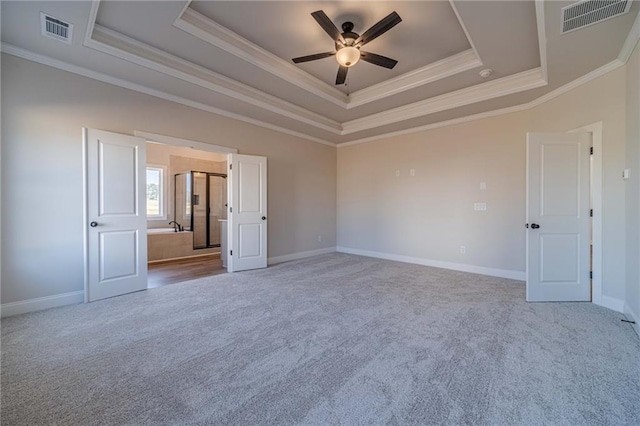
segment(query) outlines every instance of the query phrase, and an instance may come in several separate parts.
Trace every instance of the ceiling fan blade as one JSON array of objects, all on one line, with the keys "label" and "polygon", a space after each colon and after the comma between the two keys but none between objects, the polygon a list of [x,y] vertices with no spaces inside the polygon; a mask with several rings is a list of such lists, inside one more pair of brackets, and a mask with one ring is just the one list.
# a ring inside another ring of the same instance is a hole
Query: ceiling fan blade
[{"label": "ceiling fan blade", "polygon": [[386,32],[401,22],[402,20],[398,14],[394,11],[384,18],[378,22],[366,31],[353,43],[357,46],[361,46],[372,41],[373,40]]},{"label": "ceiling fan blade", "polygon": [[324,52],[326,53],[321,53],[300,57],[294,58],[291,60],[295,63],[299,63],[317,60],[332,56],[336,54],[336,52]]},{"label": "ceiling fan blade", "polygon": [[341,33],[335,25],[323,11],[319,10],[311,13],[312,16],[324,30],[334,41],[339,42],[344,45],[346,43]]},{"label": "ceiling fan blade", "polygon": [[344,84],[345,83],[348,70],[348,67],[340,66],[337,74],[336,81],[336,85]]},{"label": "ceiling fan blade", "polygon": [[387,57],[372,53],[368,52],[361,51],[360,59],[361,59],[370,63],[390,69],[394,68],[398,61]]}]

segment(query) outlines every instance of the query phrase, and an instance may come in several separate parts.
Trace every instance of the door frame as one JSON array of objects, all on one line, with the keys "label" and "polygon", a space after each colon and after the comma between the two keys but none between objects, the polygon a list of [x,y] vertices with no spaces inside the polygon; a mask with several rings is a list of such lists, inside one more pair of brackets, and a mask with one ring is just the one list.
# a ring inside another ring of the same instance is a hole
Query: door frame
[{"label": "door frame", "polygon": [[[239,149],[195,141],[186,139],[169,136],[143,131],[135,130],[134,135],[145,139],[149,142],[155,142],[171,146],[188,147],[196,150],[209,152],[226,155],[227,157],[227,167],[230,162],[230,154],[237,154]],[[227,179],[227,186],[229,185],[230,179]],[[229,233],[228,237],[229,241],[232,237]]]},{"label": "door frame", "polygon": [[593,210],[592,225],[592,269],[591,291],[592,297],[592,303],[612,309],[619,310],[607,302],[607,297],[602,295],[602,170],[603,122],[601,121],[570,130],[566,133],[583,132],[589,132],[592,136],[593,155],[592,156],[592,169],[590,178],[591,192],[591,201]]}]

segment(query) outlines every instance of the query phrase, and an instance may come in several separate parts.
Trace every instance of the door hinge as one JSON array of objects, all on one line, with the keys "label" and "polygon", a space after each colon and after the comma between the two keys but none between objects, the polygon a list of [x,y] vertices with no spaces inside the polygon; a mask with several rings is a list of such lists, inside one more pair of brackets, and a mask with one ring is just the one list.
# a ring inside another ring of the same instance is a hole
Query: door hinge
[{"label": "door hinge", "polygon": [[590,279],[593,279],[593,273],[594,272],[590,271]]},{"label": "door hinge", "polygon": [[233,252],[234,251],[230,250],[230,256],[232,256]]},{"label": "door hinge", "polygon": [[594,153],[593,147],[590,147],[590,155],[593,155]]},{"label": "door hinge", "polygon": [[590,209],[590,217],[593,217],[593,209]]},{"label": "door hinge", "polygon": [[232,207],[229,207],[229,210],[231,214],[232,212]]},{"label": "door hinge", "polygon": [[230,170],[232,170],[232,164],[230,164],[229,167]]}]

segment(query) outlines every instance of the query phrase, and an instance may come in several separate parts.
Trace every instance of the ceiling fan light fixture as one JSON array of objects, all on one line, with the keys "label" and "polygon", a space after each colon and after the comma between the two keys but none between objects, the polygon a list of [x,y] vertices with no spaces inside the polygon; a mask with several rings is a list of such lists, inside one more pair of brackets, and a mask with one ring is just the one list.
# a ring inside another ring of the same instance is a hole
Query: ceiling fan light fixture
[{"label": "ceiling fan light fixture", "polygon": [[346,67],[350,67],[356,64],[360,59],[360,52],[358,48],[351,46],[345,46],[337,51],[336,55],[336,59],[338,63],[342,66]]}]

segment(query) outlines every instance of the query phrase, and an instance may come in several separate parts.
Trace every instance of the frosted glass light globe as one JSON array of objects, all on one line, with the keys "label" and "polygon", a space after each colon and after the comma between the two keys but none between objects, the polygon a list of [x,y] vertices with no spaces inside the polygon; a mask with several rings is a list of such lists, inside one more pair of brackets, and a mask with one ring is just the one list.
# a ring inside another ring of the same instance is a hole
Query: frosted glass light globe
[{"label": "frosted glass light globe", "polygon": [[346,67],[350,67],[354,65],[359,61],[360,57],[360,51],[356,47],[350,46],[346,46],[337,51],[336,55],[336,59],[339,64]]}]

